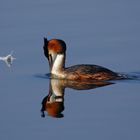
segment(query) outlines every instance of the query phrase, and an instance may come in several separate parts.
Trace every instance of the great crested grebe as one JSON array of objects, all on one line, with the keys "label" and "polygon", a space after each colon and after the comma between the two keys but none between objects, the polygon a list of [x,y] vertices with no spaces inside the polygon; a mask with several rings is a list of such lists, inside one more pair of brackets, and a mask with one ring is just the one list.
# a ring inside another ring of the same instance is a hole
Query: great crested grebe
[{"label": "great crested grebe", "polygon": [[70,80],[99,80],[103,81],[108,80],[112,80],[123,79],[123,75],[122,77],[119,73],[116,73],[106,68],[100,66],[88,64],[75,65],[67,68],[65,68],[66,50],[66,45],[64,41],[59,39],[55,39],[47,40],[47,38],[44,38],[44,44],[43,49],[44,47],[44,53],[47,58],[49,62],[51,78],[65,79]]}]

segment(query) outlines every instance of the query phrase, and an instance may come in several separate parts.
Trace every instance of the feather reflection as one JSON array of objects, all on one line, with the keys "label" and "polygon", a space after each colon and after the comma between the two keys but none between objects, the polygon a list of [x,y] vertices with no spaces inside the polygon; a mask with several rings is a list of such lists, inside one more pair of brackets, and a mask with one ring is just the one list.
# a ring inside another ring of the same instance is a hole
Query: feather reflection
[{"label": "feather reflection", "polygon": [[49,114],[47,115],[57,118],[61,118],[65,116],[61,113],[64,111],[64,98],[65,88],[71,88],[77,90],[87,90],[92,89],[109,85],[114,84],[114,83],[103,81],[98,81],[94,82],[88,81],[74,81],[64,80],[54,79],[50,79],[49,89],[49,93],[48,94],[42,101],[41,116],[44,117],[45,117],[45,111]]}]

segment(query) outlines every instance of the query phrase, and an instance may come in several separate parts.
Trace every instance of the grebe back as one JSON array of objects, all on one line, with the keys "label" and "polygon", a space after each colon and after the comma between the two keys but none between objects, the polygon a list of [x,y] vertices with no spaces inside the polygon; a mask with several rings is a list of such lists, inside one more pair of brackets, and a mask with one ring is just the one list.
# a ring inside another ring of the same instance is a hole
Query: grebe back
[{"label": "grebe back", "polygon": [[44,53],[47,58],[49,62],[51,77],[54,78],[72,80],[102,80],[100,81],[111,80],[122,79],[123,77],[119,74],[101,66],[88,64],[75,65],[67,68],[65,68],[66,49],[66,45],[64,41],[59,39],[55,39],[47,40],[47,38],[44,38],[44,44],[43,49],[44,47]]}]

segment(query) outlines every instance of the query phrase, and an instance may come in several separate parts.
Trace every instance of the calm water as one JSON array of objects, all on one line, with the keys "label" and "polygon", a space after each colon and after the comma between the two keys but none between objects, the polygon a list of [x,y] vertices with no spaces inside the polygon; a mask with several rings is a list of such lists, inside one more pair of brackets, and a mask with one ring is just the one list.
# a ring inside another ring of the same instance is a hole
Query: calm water
[{"label": "calm water", "polygon": [[7,67],[4,62],[0,61],[0,121],[0,139],[5,140],[14,139],[12,140],[43,139],[57,139],[64,140],[79,139],[83,140],[87,139],[106,140],[140,140],[139,132],[140,128],[140,80],[113,81],[113,84],[89,90],[76,90],[65,87],[64,101],[62,105],[64,105],[64,110],[62,113],[64,117],[60,118],[50,117],[45,110],[45,118],[41,117],[42,100],[48,95],[51,81],[44,75],[49,72],[48,63],[43,54],[42,46],[44,36],[51,38],[59,38],[65,40],[68,46],[67,53],[67,58],[66,65],[85,63],[97,64],[111,69],[118,72],[122,72],[140,77],[140,66],[139,62],[140,58],[139,51],[140,53],[140,15],[139,17],[140,9],[139,7],[140,3],[138,0],[117,0],[119,1],[111,0],[84,0],[86,1],[74,0],[69,1],[63,0],[53,0],[27,1],[15,0],[11,1],[5,0],[1,0],[0,9],[0,56],[4,56],[8,54],[13,50],[16,58],[11,68]]}]

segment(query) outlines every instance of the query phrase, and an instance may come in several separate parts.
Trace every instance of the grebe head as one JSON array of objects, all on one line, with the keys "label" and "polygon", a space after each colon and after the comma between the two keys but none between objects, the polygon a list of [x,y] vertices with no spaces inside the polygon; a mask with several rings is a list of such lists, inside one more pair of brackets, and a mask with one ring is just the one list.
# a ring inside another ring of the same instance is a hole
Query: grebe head
[{"label": "grebe head", "polygon": [[44,38],[44,44],[43,49],[44,47],[44,53],[48,60],[49,62],[50,68],[51,70],[53,66],[55,61],[59,61],[57,60],[56,59],[56,58],[59,59],[58,56],[60,56],[60,55],[65,57],[66,47],[66,45],[64,41],[59,39],[55,39],[47,40],[47,38]]}]

